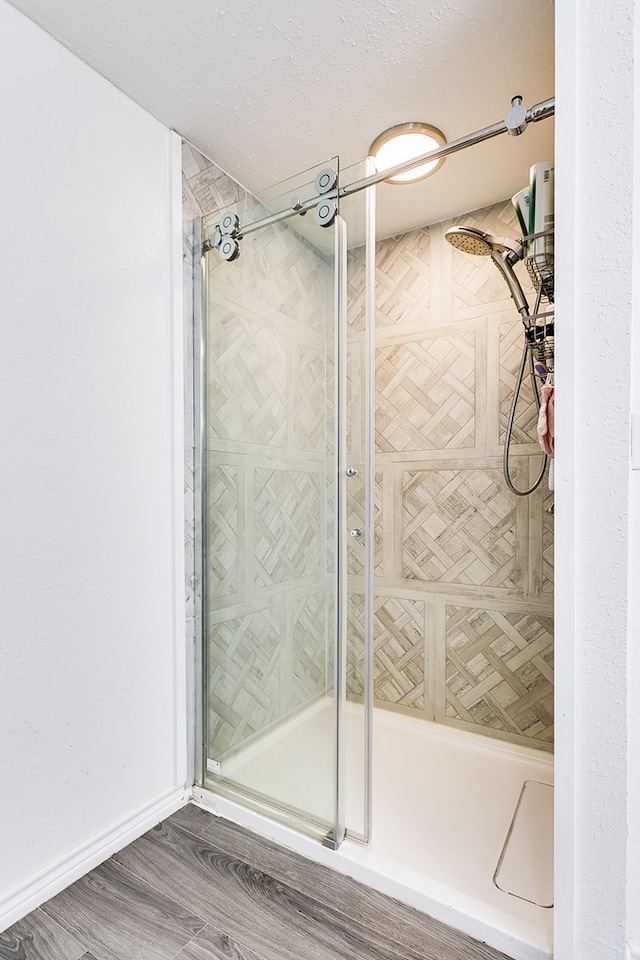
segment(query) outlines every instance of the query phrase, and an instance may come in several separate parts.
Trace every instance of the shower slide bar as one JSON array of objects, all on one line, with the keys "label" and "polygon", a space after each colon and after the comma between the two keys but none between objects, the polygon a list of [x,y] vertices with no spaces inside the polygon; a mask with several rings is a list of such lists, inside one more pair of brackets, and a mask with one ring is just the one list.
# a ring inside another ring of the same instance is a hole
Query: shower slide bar
[{"label": "shower slide bar", "polygon": [[[420,156],[346,185],[327,192],[320,197],[316,196],[304,202],[297,201],[290,207],[244,226],[239,225],[230,235],[237,240],[264,227],[297,215],[303,215],[318,205],[321,201],[346,197],[431,161],[446,157],[474,145],[506,133],[515,136],[522,134],[528,124],[538,122],[554,115],[555,111],[555,98],[544,100],[527,109],[523,106],[521,96],[514,96],[511,101],[511,106],[504,120],[498,122],[450,142],[438,148]],[[218,244],[208,239],[203,245],[203,252],[211,249]]]}]

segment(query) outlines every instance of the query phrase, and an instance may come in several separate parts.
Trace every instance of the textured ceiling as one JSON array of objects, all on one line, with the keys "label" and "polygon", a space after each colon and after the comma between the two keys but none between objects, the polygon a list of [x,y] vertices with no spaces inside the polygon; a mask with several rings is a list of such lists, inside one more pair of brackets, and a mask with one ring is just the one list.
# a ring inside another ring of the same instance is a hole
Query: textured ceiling
[{"label": "textured ceiling", "polygon": [[[504,117],[513,94],[522,93],[528,106],[553,95],[553,1],[539,0],[529,3],[507,0],[395,0],[237,0],[215,4],[193,0],[12,0],[13,4],[163,122],[179,132],[252,190],[258,190],[337,154],[346,166],[363,158],[371,141],[382,129],[405,120],[423,120],[442,128],[449,141]],[[381,233],[390,233],[461,212],[507,196],[525,184],[532,161],[553,158],[553,120],[531,126],[521,138],[502,137],[449,158],[435,177],[413,187],[387,186],[380,192]]]}]

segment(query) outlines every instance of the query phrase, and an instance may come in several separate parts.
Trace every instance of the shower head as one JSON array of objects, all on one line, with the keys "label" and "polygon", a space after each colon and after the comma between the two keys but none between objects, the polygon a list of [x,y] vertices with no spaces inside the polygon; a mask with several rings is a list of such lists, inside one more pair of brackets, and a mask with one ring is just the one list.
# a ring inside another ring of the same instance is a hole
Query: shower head
[{"label": "shower head", "polygon": [[491,256],[494,252],[503,253],[508,252],[510,261],[515,262],[522,258],[523,250],[522,245],[516,241],[501,237],[495,237],[476,228],[467,226],[455,226],[448,229],[445,234],[445,239],[453,246],[463,252],[478,256]]},{"label": "shower head", "polygon": [[454,226],[447,230],[445,234],[445,239],[455,248],[465,253],[480,256],[490,256],[494,250],[485,233],[472,227],[458,226]]},{"label": "shower head", "polygon": [[513,265],[523,257],[523,246],[515,240],[492,236],[476,228],[465,226],[455,226],[445,231],[445,237],[448,242],[457,249],[475,256],[489,256],[498,268],[509,289],[512,298],[518,311],[524,319],[528,317],[530,312],[523,290],[513,269]]}]

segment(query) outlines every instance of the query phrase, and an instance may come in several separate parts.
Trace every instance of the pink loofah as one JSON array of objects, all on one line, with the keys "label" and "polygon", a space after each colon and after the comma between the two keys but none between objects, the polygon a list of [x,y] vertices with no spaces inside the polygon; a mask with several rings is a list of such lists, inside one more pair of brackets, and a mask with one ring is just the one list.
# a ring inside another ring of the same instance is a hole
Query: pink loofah
[{"label": "pink loofah", "polygon": [[554,411],[554,386],[551,384],[545,384],[541,390],[541,403],[538,420],[537,429],[538,437],[541,448],[547,455],[553,455],[554,451],[554,438],[555,434]]}]

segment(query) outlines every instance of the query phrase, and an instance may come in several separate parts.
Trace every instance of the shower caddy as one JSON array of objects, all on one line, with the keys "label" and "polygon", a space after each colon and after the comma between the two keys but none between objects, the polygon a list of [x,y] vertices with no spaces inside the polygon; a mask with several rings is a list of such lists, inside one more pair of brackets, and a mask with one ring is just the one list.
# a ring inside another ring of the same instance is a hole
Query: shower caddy
[{"label": "shower caddy", "polygon": [[[533,484],[525,490],[518,490],[511,479],[509,471],[509,456],[517,405],[527,365],[529,367],[536,408],[540,410],[540,384],[553,382],[555,373],[554,322],[554,254],[546,252],[525,255],[524,260],[529,277],[536,293],[533,312],[522,318],[525,336],[523,353],[508,419],[503,456],[503,473],[508,489],[517,496],[527,496],[534,492],[542,482],[549,457],[544,453],[540,471]],[[553,228],[539,233],[523,235],[521,242],[524,250],[532,249],[535,240],[553,237]]]}]

